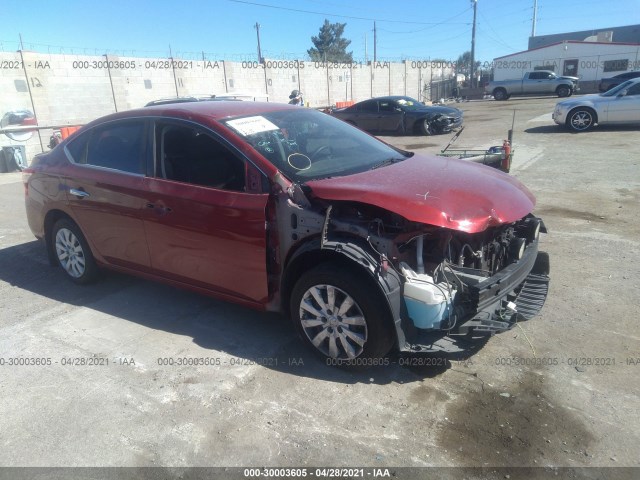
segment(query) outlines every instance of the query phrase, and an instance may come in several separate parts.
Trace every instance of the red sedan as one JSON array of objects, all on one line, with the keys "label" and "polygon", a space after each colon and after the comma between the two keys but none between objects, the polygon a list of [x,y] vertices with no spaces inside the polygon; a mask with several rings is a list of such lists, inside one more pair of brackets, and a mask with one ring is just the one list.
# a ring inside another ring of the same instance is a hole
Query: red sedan
[{"label": "red sedan", "polygon": [[313,110],[271,103],[227,102],[193,102],[149,107],[115,114],[93,121],[46,154],[38,155],[24,174],[27,213],[30,228],[45,244],[50,259],[74,282],[84,284],[93,281],[102,267],[161,281],[259,309],[284,312],[290,316],[302,339],[330,363],[369,364],[394,349],[401,351],[455,351],[461,339],[503,331],[536,314],[547,296],[548,258],[538,251],[539,232],[545,230],[541,220],[531,214],[535,201],[531,193],[514,178],[490,168],[461,160],[422,156],[397,149],[341,121]]}]

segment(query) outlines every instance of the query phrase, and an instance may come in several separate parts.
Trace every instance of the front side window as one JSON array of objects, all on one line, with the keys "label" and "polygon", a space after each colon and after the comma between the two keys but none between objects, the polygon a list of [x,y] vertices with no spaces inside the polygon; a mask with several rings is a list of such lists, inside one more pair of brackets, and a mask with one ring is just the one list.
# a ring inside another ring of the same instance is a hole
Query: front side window
[{"label": "front side window", "polygon": [[244,162],[239,158],[226,146],[206,132],[198,128],[174,123],[159,123],[156,127],[156,176],[169,180],[224,190],[245,191],[245,171]]},{"label": "front side window", "polygon": [[82,134],[67,145],[67,151],[75,163],[112,169],[135,174],[144,174],[145,122],[137,121],[114,122],[103,126],[98,126]]},{"label": "front side window", "polygon": [[601,94],[600,95],[600,96],[607,97],[614,97],[618,95],[621,91],[627,89],[632,85],[633,85],[633,81],[631,80],[627,80],[619,85]]},{"label": "front side window", "polygon": [[640,95],[640,83],[636,83],[629,88],[627,92],[627,96],[635,96]]}]

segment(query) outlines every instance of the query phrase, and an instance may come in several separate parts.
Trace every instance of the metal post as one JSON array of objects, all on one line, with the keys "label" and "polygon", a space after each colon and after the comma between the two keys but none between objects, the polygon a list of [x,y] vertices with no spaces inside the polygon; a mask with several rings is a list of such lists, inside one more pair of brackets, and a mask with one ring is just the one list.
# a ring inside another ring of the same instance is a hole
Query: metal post
[{"label": "metal post", "polygon": [[169,45],[170,56],[169,59],[171,63],[172,67],[174,82],[176,94],[176,97],[179,97],[178,84],[176,75],[175,66],[172,55],[171,46]]},{"label": "metal post", "polygon": [[473,18],[472,37],[470,67],[470,87],[473,88],[475,87],[475,45],[476,27],[477,5],[477,0],[472,0],[473,4],[474,12]]},{"label": "metal post", "polygon": [[112,94],[114,104],[115,112],[118,112],[116,99],[113,82],[112,77],[110,70],[109,63],[109,59],[107,54],[102,55],[104,56],[106,60],[106,64],[108,72]]},{"label": "metal post", "polygon": [[260,32],[260,24],[256,22],[255,26],[253,27],[256,29],[257,35],[257,39],[258,59],[258,63],[263,63],[263,58],[261,53]]},{"label": "metal post", "polygon": [[376,23],[374,20],[374,59],[373,57],[374,64],[376,63],[377,59],[377,34]]},{"label": "metal post", "polygon": [[[21,48],[20,52],[21,60],[30,98],[33,113],[36,118],[38,118],[31,88],[30,80],[27,73],[25,61],[24,60],[23,51]],[[44,146],[40,129],[37,130],[42,153],[44,153]],[[20,36],[21,43],[22,47],[22,38]]]}]

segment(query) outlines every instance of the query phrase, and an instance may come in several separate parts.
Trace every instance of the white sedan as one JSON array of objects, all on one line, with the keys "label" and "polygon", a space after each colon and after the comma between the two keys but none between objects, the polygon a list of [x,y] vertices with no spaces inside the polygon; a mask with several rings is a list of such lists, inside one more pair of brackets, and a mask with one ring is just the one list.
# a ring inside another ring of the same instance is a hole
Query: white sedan
[{"label": "white sedan", "polygon": [[596,124],[617,124],[640,123],[640,77],[625,82],[610,90],[601,94],[586,95],[558,102],[552,115],[552,117],[556,124],[562,125],[576,132],[586,131]]}]

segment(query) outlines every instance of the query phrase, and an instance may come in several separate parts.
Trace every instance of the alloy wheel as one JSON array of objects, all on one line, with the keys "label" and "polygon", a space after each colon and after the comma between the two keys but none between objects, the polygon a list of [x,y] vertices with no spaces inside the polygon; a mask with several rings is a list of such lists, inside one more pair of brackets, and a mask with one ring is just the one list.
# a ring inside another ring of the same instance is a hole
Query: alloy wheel
[{"label": "alloy wheel", "polygon": [[367,323],[361,308],[349,294],[335,286],[322,284],[312,286],[303,294],[299,309],[299,316],[302,328],[306,336],[319,351],[328,357],[343,360],[352,359],[361,355],[368,338]]},{"label": "alloy wheel", "polygon": [[74,278],[79,278],[84,274],[86,266],[85,255],[79,240],[72,231],[66,228],[62,228],[57,231],[55,239],[55,248],[57,257],[61,265],[70,276]]}]

